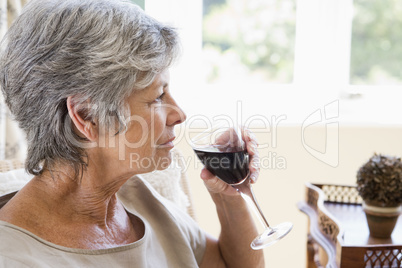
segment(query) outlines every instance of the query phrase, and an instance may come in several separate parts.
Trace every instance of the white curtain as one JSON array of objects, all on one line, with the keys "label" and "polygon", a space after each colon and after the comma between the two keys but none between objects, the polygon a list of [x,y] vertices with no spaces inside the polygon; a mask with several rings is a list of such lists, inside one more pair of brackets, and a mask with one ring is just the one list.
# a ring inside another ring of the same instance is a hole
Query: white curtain
[{"label": "white curtain", "polygon": [[[5,105],[3,95],[0,93],[0,160],[7,159],[17,159],[24,160],[26,155],[26,144],[24,134],[18,127],[17,123],[11,119],[12,117],[8,110],[7,106]],[[20,13],[22,6],[29,0],[0,0],[0,39],[2,39],[13,21]]]}]

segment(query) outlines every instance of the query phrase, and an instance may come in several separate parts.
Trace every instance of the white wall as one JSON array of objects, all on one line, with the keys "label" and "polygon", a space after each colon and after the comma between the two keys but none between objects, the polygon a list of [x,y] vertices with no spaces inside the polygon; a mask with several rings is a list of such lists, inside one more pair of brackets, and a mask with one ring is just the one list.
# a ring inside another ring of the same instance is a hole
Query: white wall
[{"label": "white wall", "polygon": [[[279,126],[277,130],[277,147],[261,149],[259,154],[267,159],[270,151],[276,153],[277,159],[286,159],[286,168],[282,169],[262,168],[259,180],[254,188],[259,202],[269,222],[274,225],[284,221],[293,221],[294,229],[280,242],[263,250],[266,257],[266,267],[305,267],[306,259],[305,255],[306,249],[307,217],[297,209],[296,203],[304,198],[304,182],[344,184],[355,184],[355,176],[359,167],[372,156],[373,152],[400,156],[402,152],[402,127],[374,126],[341,126],[338,131],[339,135],[339,163],[336,168],[324,163],[310,154],[303,145],[301,135],[302,130],[301,126]],[[187,160],[191,156],[192,161],[187,173],[190,179],[194,202],[199,223],[205,230],[214,235],[219,235],[219,225],[216,215],[214,206],[209,197],[199,176],[201,165],[194,166],[196,162],[192,150],[183,138],[176,146],[185,154]],[[324,126],[311,127],[305,131],[305,144],[323,152],[325,148],[326,131]],[[256,135],[260,141],[270,139],[269,134],[260,133]]]}]

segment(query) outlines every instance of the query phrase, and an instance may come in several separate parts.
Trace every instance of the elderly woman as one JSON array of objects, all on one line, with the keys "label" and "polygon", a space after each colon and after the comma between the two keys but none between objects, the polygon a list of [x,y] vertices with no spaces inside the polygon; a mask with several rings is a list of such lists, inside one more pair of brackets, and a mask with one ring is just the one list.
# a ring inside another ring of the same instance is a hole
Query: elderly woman
[{"label": "elderly woman", "polygon": [[[252,251],[249,244],[257,233],[245,203],[232,187],[220,181],[205,169],[201,176],[216,206],[222,229],[219,240],[209,236],[185,213],[158,195],[147,182],[134,175],[164,168],[158,164],[170,159],[170,151],[173,147],[174,127],[185,120],[185,115],[175,102],[169,87],[169,67],[178,54],[178,37],[174,30],[155,21],[134,5],[121,0],[33,0],[28,3],[7,34],[1,56],[0,69],[1,85],[7,105],[27,137],[28,147],[26,170],[36,176],[0,209],[0,267],[248,267],[263,267],[262,251]],[[131,153],[148,159],[152,166],[129,165]],[[252,161],[257,161],[256,143],[251,137],[245,137]],[[258,170],[250,164],[253,175],[257,176]]]}]

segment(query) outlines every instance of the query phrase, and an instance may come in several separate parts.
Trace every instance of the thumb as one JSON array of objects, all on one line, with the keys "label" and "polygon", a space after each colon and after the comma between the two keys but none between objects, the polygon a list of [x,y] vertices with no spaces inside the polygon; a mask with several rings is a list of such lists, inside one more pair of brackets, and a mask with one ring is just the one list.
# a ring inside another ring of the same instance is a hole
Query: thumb
[{"label": "thumb", "polygon": [[205,168],[203,168],[201,172],[201,177],[203,180],[205,185],[209,192],[214,193],[224,193],[230,195],[234,195],[238,194],[236,190],[228,184],[224,182],[214,175],[209,171]]}]

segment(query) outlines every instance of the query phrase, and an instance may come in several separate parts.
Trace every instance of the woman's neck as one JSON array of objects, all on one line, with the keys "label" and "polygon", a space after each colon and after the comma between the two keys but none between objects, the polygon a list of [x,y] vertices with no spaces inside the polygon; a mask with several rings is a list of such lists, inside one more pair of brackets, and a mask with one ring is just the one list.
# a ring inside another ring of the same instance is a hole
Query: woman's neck
[{"label": "woman's neck", "polygon": [[45,197],[41,199],[47,204],[42,204],[52,210],[56,210],[60,211],[59,216],[73,221],[76,220],[81,222],[96,223],[100,227],[107,226],[109,220],[116,216],[117,211],[125,210],[116,198],[116,193],[128,178],[103,178],[101,174],[93,170],[87,169],[80,178],[74,178],[68,174],[72,173],[62,171],[54,172],[45,171],[39,176],[34,177],[32,181],[32,190],[40,196]]},{"label": "woman's neck", "polygon": [[89,170],[78,180],[71,177],[68,172],[59,171],[55,172],[44,171],[41,175],[35,177],[11,200],[0,210],[0,219],[21,227],[53,243],[67,247],[92,249],[107,248],[127,244],[140,239],[144,233],[143,223],[138,219],[129,218],[122,204],[117,200],[116,193],[128,178],[103,178],[100,173]]}]

